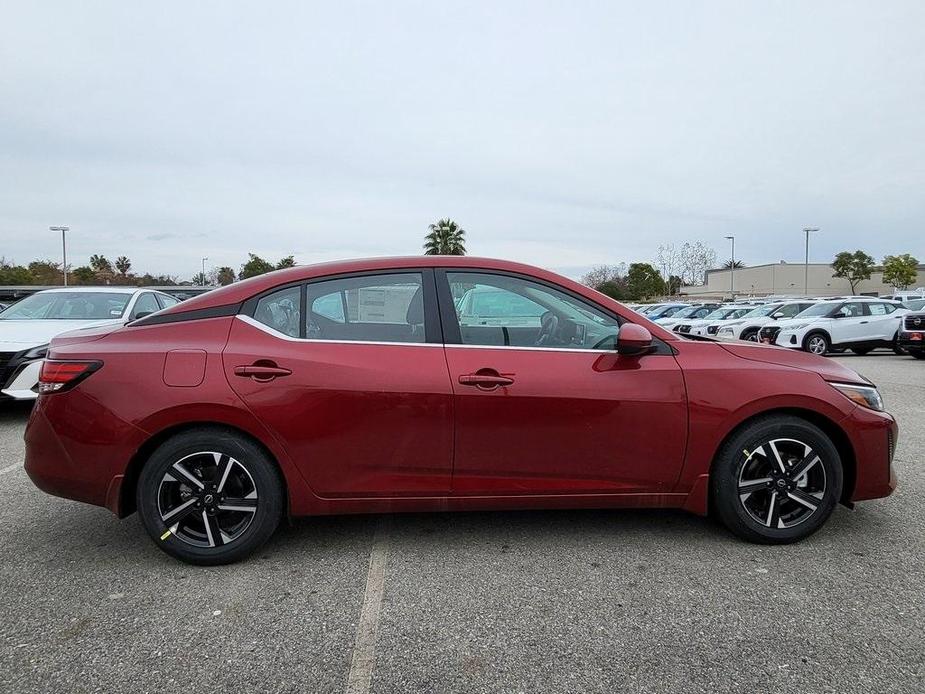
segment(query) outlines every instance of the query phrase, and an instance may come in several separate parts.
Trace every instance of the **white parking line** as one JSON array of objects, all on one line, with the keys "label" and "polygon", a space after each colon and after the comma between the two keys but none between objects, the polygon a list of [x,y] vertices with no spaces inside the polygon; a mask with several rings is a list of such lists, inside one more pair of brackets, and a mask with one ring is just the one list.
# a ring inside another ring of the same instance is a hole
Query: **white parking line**
[{"label": "white parking line", "polygon": [[372,548],[363,603],[357,628],[354,650],[347,681],[346,694],[367,694],[370,689],[371,680],[375,664],[377,633],[384,585],[390,538],[390,516],[382,515],[378,522]]},{"label": "white parking line", "polygon": [[0,469],[0,475],[3,475],[9,472],[11,472],[17,469],[23,469],[23,463],[15,463],[11,465],[4,468]]}]

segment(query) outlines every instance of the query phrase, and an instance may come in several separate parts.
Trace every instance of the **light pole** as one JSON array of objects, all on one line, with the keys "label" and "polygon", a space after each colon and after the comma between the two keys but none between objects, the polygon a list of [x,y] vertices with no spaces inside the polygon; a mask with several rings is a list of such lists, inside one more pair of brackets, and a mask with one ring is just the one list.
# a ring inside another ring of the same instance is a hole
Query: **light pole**
[{"label": "light pole", "polygon": [[201,279],[201,286],[205,286],[206,282],[205,269],[205,261],[209,259],[208,257],[203,257],[201,260],[202,264]]},{"label": "light pole", "polygon": [[66,239],[65,235],[68,230],[69,232],[69,226],[50,226],[49,229],[54,232],[61,232],[62,242],[62,251],[63,261],[62,265],[63,275],[63,282],[64,286],[67,286],[67,272],[66,249]]},{"label": "light pole", "polygon": [[731,262],[730,267],[731,271],[730,282],[730,291],[731,297],[734,301],[734,283],[735,261],[735,236],[726,236],[725,238],[731,241]]},{"label": "light pole", "polygon": [[810,233],[819,231],[819,228],[809,227],[804,227],[803,230],[805,234],[805,257],[804,280],[804,295],[808,297],[808,270],[809,248],[809,239]]}]

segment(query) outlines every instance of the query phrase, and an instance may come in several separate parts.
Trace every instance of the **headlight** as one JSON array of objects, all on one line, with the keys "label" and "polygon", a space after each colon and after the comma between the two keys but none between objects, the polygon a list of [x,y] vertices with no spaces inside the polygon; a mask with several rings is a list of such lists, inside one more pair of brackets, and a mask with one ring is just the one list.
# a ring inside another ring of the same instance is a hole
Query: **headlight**
[{"label": "headlight", "polygon": [[723,327],[718,330],[719,333],[727,333],[731,334],[735,331],[732,328],[728,327]]},{"label": "headlight", "polygon": [[784,330],[799,330],[803,329],[807,327],[808,323],[800,323],[794,325],[788,326],[785,328],[782,329]]},{"label": "headlight", "polygon": [[834,383],[829,384],[851,400],[860,405],[876,411],[882,411],[884,410],[882,397],[876,387],[850,384]]},{"label": "headlight", "polygon": [[32,348],[23,355],[23,359],[28,360],[34,360],[46,358],[49,345],[47,344]]}]

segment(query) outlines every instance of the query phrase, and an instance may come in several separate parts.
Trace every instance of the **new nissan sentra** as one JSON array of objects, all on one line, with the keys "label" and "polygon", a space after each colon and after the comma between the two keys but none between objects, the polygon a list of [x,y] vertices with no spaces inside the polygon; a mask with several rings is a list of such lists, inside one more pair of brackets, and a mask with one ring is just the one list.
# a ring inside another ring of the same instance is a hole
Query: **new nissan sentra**
[{"label": "new nissan sentra", "polygon": [[[429,256],[350,261],[291,268],[236,283],[125,325],[73,332],[54,338],[40,372],[39,396],[26,430],[26,470],[36,485],[50,493],[106,507],[121,517],[137,510],[148,533],[162,550],[189,563],[216,564],[241,559],[268,540],[284,516],[411,511],[544,508],[679,507],[701,515],[712,512],[741,538],[761,543],[787,543],[809,536],[825,522],[836,505],[887,496],[896,485],[891,462],[898,429],[873,384],[842,365],[811,354],[757,344],[688,339],[672,333],[600,293],[552,273],[510,261]],[[485,304],[461,314],[477,295]]]}]

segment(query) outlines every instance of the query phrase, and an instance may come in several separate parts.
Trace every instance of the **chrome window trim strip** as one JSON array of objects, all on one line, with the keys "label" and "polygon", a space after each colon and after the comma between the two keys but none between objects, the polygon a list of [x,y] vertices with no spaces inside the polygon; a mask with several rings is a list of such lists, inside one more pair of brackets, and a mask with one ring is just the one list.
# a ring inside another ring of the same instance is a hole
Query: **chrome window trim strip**
[{"label": "chrome window trim strip", "polygon": [[289,336],[277,331],[249,316],[237,313],[236,317],[245,323],[272,336],[285,341],[307,343],[391,346],[427,347],[474,349],[497,349],[519,351],[565,352],[591,354],[617,354],[616,350],[585,349],[575,348],[562,348],[492,345],[473,345],[414,342],[367,341],[351,340],[338,340],[303,338]]}]

